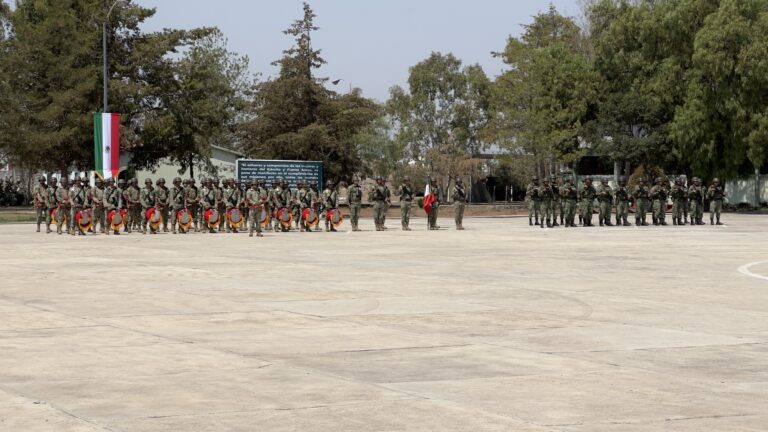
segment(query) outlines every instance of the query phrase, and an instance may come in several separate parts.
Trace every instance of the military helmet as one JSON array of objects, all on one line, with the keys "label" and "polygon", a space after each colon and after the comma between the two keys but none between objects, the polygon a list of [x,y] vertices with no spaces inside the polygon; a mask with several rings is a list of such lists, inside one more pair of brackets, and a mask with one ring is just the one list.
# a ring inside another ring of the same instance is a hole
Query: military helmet
[{"label": "military helmet", "polygon": [[326,186],[333,186],[333,181],[331,180],[327,180],[326,182]]},{"label": "military helmet", "polygon": [[40,176],[38,180],[39,183],[45,183],[46,181],[46,180],[45,176]]},{"label": "military helmet", "polygon": [[713,178],[713,183],[717,183],[721,182],[719,180],[719,178]]},{"label": "military helmet", "polygon": [[126,180],[121,178],[122,179],[119,179],[117,183],[120,185],[122,184],[126,184]]},{"label": "military helmet", "polygon": [[95,183],[98,184],[103,184],[103,182],[102,178],[97,176],[95,179]]},{"label": "military helmet", "polygon": [[151,178],[146,178],[144,183],[146,184],[150,184],[151,186],[152,182]]},{"label": "military helmet", "polygon": [[158,177],[157,183],[161,184],[165,184],[166,180],[162,177],[160,177],[159,179]]},{"label": "military helmet", "polygon": [[608,183],[609,181],[608,177],[602,177],[601,180],[602,183]]},{"label": "military helmet", "polygon": [[624,183],[628,182],[627,181],[627,177],[625,176],[620,176],[619,178],[619,182]]},{"label": "military helmet", "polygon": [[456,184],[462,184],[462,180],[461,178],[457,178],[456,180]]},{"label": "military helmet", "polygon": [[537,182],[535,181],[539,181],[539,177],[537,176],[533,176],[532,179],[532,181]]},{"label": "military helmet", "polygon": [[175,177],[173,180],[173,183],[180,182],[183,180],[179,177]]},{"label": "military helmet", "polygon": [[584,182],[588,181],[592,181],[592,178],[589,176],[585,176],[583,180]]},{"label": "military helmet", "polygon": [[80,177],[76,176],[73,178],[73,182],[79,182],[81,181]]},{"label": "military helmet", "polygon": [[410,177],[408,176],[404,176],[403,180],[404,182],[408,182],[410,181]]}]

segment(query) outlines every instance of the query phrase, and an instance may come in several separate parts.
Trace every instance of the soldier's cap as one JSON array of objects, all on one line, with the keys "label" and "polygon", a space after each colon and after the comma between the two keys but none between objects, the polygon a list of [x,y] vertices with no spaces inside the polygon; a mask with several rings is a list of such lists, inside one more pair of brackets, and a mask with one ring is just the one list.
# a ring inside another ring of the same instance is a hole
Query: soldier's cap
[{"label": "soldier's cap", "polygon": [[601,178],[601,182],[606,183],[610,180],[606,177],[602,177],[604,178]]},{"label": "soldier's cap", "polygon": [[622,177],[619,177],[619,182],[626,182],[627,180],[628,179],[624,176],[620,176]]},{"label": "soldier's cap", "polygon": [[532,179],[532,181],[538,181],[539,179],[539,177],[537,176],[533,176]]},{"label": "soldier's cap", "polygon": [[462,183],[462,179],[461,178],[457,178],[456,181],[457,184],[461,184]]}]

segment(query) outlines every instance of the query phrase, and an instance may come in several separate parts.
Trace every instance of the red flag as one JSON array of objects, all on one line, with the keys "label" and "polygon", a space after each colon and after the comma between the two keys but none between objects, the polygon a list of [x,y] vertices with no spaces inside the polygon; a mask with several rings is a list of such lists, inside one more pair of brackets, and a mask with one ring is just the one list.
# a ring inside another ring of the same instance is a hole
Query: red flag
[{"label": "red flag", "polygon": [[426,213],[429,214],[432,210],[432,204],[435,202],[436,198],[434,194],[431,190],[430,183],[430,179],[428,176],[424,194],[423,207]]}]

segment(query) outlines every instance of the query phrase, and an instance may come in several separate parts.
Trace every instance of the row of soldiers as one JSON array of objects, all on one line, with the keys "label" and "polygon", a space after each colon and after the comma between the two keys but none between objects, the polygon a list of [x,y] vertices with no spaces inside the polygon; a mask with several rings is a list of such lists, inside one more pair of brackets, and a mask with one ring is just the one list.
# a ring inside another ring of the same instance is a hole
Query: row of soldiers
[{"label": "row of soldiers", "polygon": [[[198,188],[194,179],[175,178],[169,188],[161,177],[153,184],[152,179],[146,179],[143,188],[139,188],[137,179],[104,180],[97,178],[93,188],[85,178],[75,178],[71,184],[63,177],[58,185],[53,181],[49,186],[42,176],[33,194],[37,218],[37,231],[40,232],[42,223],[46,224],[46,232],[51,234],[51,223],[55,222],[58,234],[85,235],[83,228],[76,222],[78,212],[89,210],[92,220],[92,232],[121,234],[107,219],[112,212],[125,213],[123,232],[130,233],[134,230],[155,235],[159,231],[185,234],[190,231],[208,233],[223,231],[237,233],[239,227],[245,225],[251,235],[262,236],[262,220],[269,220],[274,231],[289,231],[291,227],[279,222],[278,211],[290,211],[295,228],[303,232],[312,232],[312,224],[302,216],[305,209],[311,209],[318,218],[324,213],[339,209],[339,192],[333,181],[327,181],[325,189],[320,193],[313,182],[300,180],[295,188],[291,188],[286,180],[277,178],[268,189],[264,180],[252,181],[245,185],[235,179],[220,180],[211,178],[200,179],[202,187]],[[380,176],[367,196],[373,204],[374,220],[377,231],[386,230],[385,221],[387,211],[391,204],[391,192]],[[352,231],[360,231],[359,220],[364,192],[358,177],[347,189],[347,202],[349,206]],[[400,198],[402,230],[409,230],[410,215],[414,193],[407,176],[396,193]],[[459,180],[452,190],[456,216],[456,229],[463,229],[463,211],[468,196]],[[436,200],[429,218],[429,229],[439,229],[436,224],[438,208],[444,198],[437,187]],[[204,214],[214,208],[222,219],[215,229],[206,222]],[[147,217],[149,209],[155,209],[161,216],[162,226],[153,227]],[[227,216],[236,208],[243,219],[236,223]],[[325,220],[325,231],[337,231],[327,216]],[[188,228],[178,218],[185,213],[190,220]],[[264,211],[270,217],[264,218]]]},{"label": "row of soldiers", "polygon": [[[722,225],[720,218],[726,193],[716,177],[708,188],[703,187],[701,179],[694,177],[687,187],[682,177],[675,178],[672,182],[661,177],[657,177],[653,185],[648,185],[642,177],[630,191],[626,177],[620,177],[616,189],[611,188],[606,177],[602,178],[599,186],[594,187],[592,178],[588,176],[583,179],[583,187],[579,191],[570,176],[566,176],[563,183],[558,182],[556,175],[541,181],[535,176],[527,188],[526,195],[529,205],[529,224],[543,227],[555,227],[562,224],[566,227],[576,227],[575,218],[578,212],[580,226],[593,226],[592,222],[595,199],[599,203],[598,220],[600,226],[612,226],[611,216],[615,207],[615,220],[617,226],[631,226],[628,220],[631,203],[635,203],[635,226],[648,226],[647,216],[650,212],[653,226],[666,226],[667,206],[668,197],[672,200],[671,216],[674,225],[685,225],[689,223],[689,214],[691,225],[704,225],[703,218],[705,199],[710,202],[710,225]],[[560,216],[560,224],[556,221]]]}]

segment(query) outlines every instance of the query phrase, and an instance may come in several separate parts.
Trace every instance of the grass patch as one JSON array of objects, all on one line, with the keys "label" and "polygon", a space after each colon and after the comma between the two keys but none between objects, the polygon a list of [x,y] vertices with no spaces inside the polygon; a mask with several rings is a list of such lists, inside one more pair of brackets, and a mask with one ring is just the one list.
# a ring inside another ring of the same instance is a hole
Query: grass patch
[{"label": "grass patch", "polygon": [[0,224],[9,223],[32,223],[36,221],[36,215],[32,213],[1,212],[0,213]]}]

